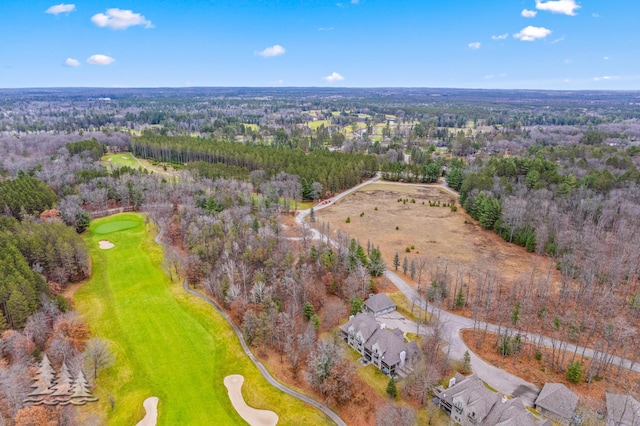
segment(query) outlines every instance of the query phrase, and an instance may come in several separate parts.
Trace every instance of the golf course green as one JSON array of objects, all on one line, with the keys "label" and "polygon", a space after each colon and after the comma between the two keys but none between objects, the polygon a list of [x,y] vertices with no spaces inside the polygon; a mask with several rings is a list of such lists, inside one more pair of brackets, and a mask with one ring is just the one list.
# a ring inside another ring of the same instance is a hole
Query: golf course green
[{"label": "golf course green", "polygon": [[[153,241],[156,231],[139,214],[125,213],[93,221],[86,235],[91,250],[93,277],[74,294],[75,306],[88,323],[94,336],[109,340],[117,363],[99,373],[95,394],[100,400],[81,408],[81,415],[87,417],[98,415],[111,425],[134,425],[144,417],[143,401],[152,395],[160,398],[158,425],[226,425],[245,424],[231,405],[224,383],[226,375],[239,374],[244,375],[243,397],[251,407],[275,411],[280,419],[279,424],[327,424],[332,423],[322,413],[270,386],[244,353],[236,336],[227,322],[207,303],[186,293],[179,282],[171,282],[161,268],[163,256],[162,248]],[[99,240],[108,240],[114,244],[113,248],[104,251],[98,248]]]}]

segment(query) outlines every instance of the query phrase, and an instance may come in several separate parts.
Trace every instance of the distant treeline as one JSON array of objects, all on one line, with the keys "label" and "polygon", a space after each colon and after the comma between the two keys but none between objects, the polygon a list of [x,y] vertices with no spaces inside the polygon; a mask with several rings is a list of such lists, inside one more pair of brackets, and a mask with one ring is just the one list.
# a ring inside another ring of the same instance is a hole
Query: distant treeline
[{"label": "distant treeline", "polygon": [[132,140],[131,149],[136,156],[164,162],[181,164],[199,162],[229,166],[229,176],[221,176],[224,171],[221,167],[208,168],[199,163],[195,168],[208,177],[242,177],[243,173],[238,170],[243,169],[247,171],[264,170],[269,177],[282,172],[299,176],[303,181],[318,182],[323,185],[323,191],[332,193],[344,190],[358,184],[362,179],[373,176],[379,167],[377,158],[369,155],[332,152],[325,150],[314,151],[308,154],[298,150],[275,148],[269,146],[185,137],[171,137],[147,135]]}]

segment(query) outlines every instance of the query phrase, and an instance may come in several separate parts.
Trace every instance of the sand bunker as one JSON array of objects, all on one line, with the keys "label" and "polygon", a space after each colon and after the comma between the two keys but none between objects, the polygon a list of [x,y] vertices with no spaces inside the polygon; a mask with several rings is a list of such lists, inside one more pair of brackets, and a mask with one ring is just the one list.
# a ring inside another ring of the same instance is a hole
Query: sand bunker
[{"label": "sand bunker", "polygon": [[242,395],[241,390],[244,379],[243,375],[231,375],[224,378],[224,383],[228,391],[229,396],[233,406],[241,417],[252,426],[273,426],[277,424],[278,420],[277,414],[271,411],[254,409],[246,404]]},{"label": "sand bunker", "polygon": [[143,406],[146,412],[145,417],[139,422],[138,422],[136,426],[155,426],[157,422],[158,413],[157,412],[157,408],[159,400],[157,397],[149,397],[143,402]]},{"label": "sand bunker", "polygon": [[112,160],[112,158],[108,158],[108,160],[106,161],[111,162]]},{"label": "sand bunker", "polygon": [[114,244],[109,241],[105,240],[101,240],[100,242],[99,240],[99,248],[104,250],[113,248],[114,246]]}]

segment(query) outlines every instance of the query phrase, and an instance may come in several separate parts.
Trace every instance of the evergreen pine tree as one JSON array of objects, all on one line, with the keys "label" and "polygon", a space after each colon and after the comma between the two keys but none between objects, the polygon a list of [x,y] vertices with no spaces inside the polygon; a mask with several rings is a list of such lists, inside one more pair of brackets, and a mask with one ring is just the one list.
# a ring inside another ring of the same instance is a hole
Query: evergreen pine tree
[{"label": "evergreen pine tree", "polygon": [[0,332],[2,332],[10,328],[8,323],[3,313],[1,311],[0,314]]},{"label": "evergreen pine tree", "polygon": [[391,397],[394,399],[397,397],[398,391],[397,393],[397,388],[394,377],[391,377],[389,381],[386,389],[386,393]]},{"label": "evergreen pine tree", "polygon": [[395,256],[394,254],[393,264],[396,271],[397,271],[399,266],[400,266],[399,254],[396,250]]},{"label": "evergreen pine tree", "polygon": [[306,301],[304,307],[304,317],[308,322],[314,314],[314,308],[313,306],[310,302]]},{"label": "evergreen pine tree", "polygon": [[406,256],[404,256],[403,265],[402,264],[403,270],[403,272],[406,276],[408,269],[408,260]]},{"label": "evergreen pine tree", "polygon": [[471,359],[470,354],[468,350],[466,350],[463,356],[463,363],[461,369],[461,373],[464,374],[469,374],[472,372],[471,365]]},{"label": "evergreen pine tree", "polygon": [[415,260],[412,259],[411,263],[410,264],[410,276],[413,281],[415,279],[416,271],[416,267]]},{"label": "evergreen pine tree", "polygon": [[459,309],[460,308],[464,307],[466,302],[465,299],[464,292],[463,294],[462,288],[460,288],[456,296],[455,303],[455,307]]},{"label": "evergreen pine tree", "polygon": [[6,309],[9,317],[14,328],[22,328],[24,325],[28,317],[30,312],[29,307],[27,301],[22,292],[18,290],[14,290],[11,294],[7,302]]},{"label": "evergreen pine tree", "polygon": [[582,366],[579,362],[575,361],[570,363],[566,371],[566,379],[573,383],[577,383],[581,381],[582,377]]}]

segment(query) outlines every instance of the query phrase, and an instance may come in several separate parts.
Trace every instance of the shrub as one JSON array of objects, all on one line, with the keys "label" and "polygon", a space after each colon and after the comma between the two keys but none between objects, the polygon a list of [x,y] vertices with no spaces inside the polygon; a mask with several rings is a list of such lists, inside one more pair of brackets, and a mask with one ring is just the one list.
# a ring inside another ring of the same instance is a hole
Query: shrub
[{"label": "shrub", "polygon": [[399,230],[399,226],[395,226],[397,227],[394,229]]},{"label": "shrub", "polygon": [[541,361],[542,359],[542,353],[540,351],[536,351],[535,355],[535,359],[538,361]]},{"label": "shrub", "polygon": [[378,208],[376,207],[373,209],[376,211],[378,211]]},{"label": "shrub", "polygon": [[350,223],[350,217],[347,217],[345,223]]},{"label": "shrub", "polygon": [[457,210],[457,208],[453,203],[450,207],[451,212],[456,212]]},{"label": "shrub", "polygon": [[573,383],[577,383],[581,381],[582,377],[582,366],[579,362],[575,361],[571,363],[570,363],[568,367],[566,373],[566,379]]},{"label": "shrub", "polygon": [[411,245],[410,249],[413,250],[415,249],[414,245]]},{"label": "shrub", "polygon": [[360,215],[360,217],[363,217],[365,213],[363,212],[361,212]]},{"label": "shrub", "polygon": [[409,253],[411,250],[409,247],[406,247],[405,252]]}]

